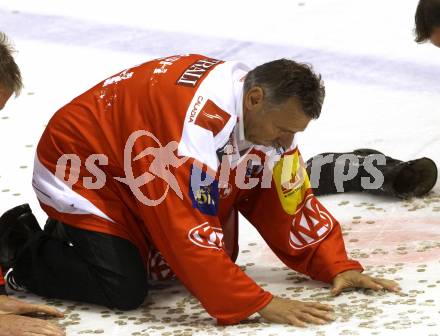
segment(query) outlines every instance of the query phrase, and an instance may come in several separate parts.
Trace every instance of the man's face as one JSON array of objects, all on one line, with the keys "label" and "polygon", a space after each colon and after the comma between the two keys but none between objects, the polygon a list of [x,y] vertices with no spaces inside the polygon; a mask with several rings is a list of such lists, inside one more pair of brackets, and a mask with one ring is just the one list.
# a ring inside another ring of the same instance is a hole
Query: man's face
[{"label": "man's face", "polygon": [[435,28],[430,37],[430,40],[433,45],[440,48],[440,27],[436,27],[438,28]]},{"label": "man's face", "polygon": [[258,145],[262,145],[277,148],[282,147],[284,150],[290,147],[296,133],[304,131],[311,119],[304,114],[301,104],[297,98],[290,98],[282,104],[274,106],[264,102],[264,95],[262,89],[258,87],[256,88],[251,88],[244,98],[244,130],[246,140]]},{"label": "man's face", "polygon": [[12,92],[5,89],[0,85],[0,109],[1,111],[10,97],[11,97],[12,93]]}]

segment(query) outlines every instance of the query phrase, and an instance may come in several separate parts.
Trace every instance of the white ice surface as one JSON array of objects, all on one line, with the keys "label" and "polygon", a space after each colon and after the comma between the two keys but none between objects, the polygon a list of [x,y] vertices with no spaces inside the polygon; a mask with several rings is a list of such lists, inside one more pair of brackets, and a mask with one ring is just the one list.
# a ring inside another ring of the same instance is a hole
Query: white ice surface
[{"label": "white ice surface", "polygon": [[[287,57],[312,63],[326,81],[327,95],[321,119],[313,122],[300,138],[300,146],[305,157],[328,151],[347,151],[361,147],[372,147],[394,157],[407,160],[427,156],[440,165],[440,50],[428,44],[416,45],[412,33],[416,0],[359,0],[237,1],[210,2],[190,1],[48,1],[0,0],[0,30],[6,32],[15,43],[18,53],[16,59],[23,72],[25,88],[21,96],[10,101],[0,115],[0,212],[28,201],[42,224],[46,217],[39,208],[30,184],[34,151],[45,124],[58,108],[99,81],[125,68],[152,58],[179,53],[196,52],[228,60],[242,60],[253,66],[276,58]],[[439,181],[432,193],[423,199],[404,201],[353,194],[326,197],[321,200],[342,223],[349,253],[361,261],[371,273],[400,279],[403,295],[351,292],[332,300],[323,284],[305,280],[283,268],[255,231],[243,220],[241,224],[241,254],[238,261],[254,279],[276,294],[294,298],[330,301],[337,307],[338,320],[330,325],[301,330],[291,327],[270,325],[256,318],[235,327],[218,328],[182,287],[172,283],[157,286],[141,309],[131,313],[108,312],[103,308],[64,302],[48,301],[69,309],[67,318],[58,322],[67,326],[68,335],[99,333],[107,335],[154,335],[189,334],[234,335],[238,334],[261,335],[296,333],[307,335],[440,335],[440,185]],[[42,301],[27,293],[28,300]]]}]

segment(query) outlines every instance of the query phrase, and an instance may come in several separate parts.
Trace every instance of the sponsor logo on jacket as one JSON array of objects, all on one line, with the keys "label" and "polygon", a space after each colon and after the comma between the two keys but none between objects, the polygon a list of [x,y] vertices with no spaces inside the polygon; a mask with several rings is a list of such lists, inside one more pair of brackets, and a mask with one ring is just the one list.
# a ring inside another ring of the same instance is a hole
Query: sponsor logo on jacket
[{"label": "sponsor logo on jacket", "polygon": [[282,207],[287,214],[292,215],[296,212],[299,206],[303,201],[305,193],[310,189],[310,183],[302,159],[297,150],[296,150],[290,154],[285,154],[275,165],[273,169],[273,178]]},{"label": "sponsor logo on jacket", "polygon": [[219,195],[218,181],[217,181],[197,166],[193,165],[192,164],[189,189],[189,195],[191,199],[193,208],[197,209],[204,214],[213,216],[217,215]]},{"label": "sponsor logo on jacket", "polygon": [[323,206],[318,201],[310,191],[295,214],[290,231],[289,243],[293,249],[302,249],[318,242],[324,239],[329,234],[332,229],[334,224],[331,216]]},{"label": "sponsor logo on jacket", "polygon": [[194,228],[189,231],[188,236],[189,240],[196,245],[205,248],[223,249],[224,245],[223,236],[223,232],[221,228],[216,227],[212,227],[208,222],[205,222],[200,225]]},{"label": "sponsor logo on jacket", "polygon": [[200,109],[203,102],[204,98],[203,96],[198,96],[196,102],[195,102],[193,107],[190,113],[189,120],[190,123],[193,122],[195,117],[197,113]]},{"label": "sponsor logo on jacket", "polygon": [[212,132],[215,137],[224,127],[229,120],[230,119],[230,115],[217,106],[213,101],[207,99],[207,101],[195,119],[194,124]]},{"label": "sponsor logo on jacket", "polygon": [[246,175],[245,175],[247,178],[256,177],[263,171],[264,167],[263,165],[259,164],[253,164],[255,163],[251,160],[249,160],[248,162],[247,160]]},{"label": "sponsor logo on jacket", "polygon": [[192,87],[196,87],[202,78],[214,67],[218,64],[224,62],[222,61],[211,58],[207,58],[205,59],[201,59],[190,65],[184,72],[177,81],[176,84],[177,85]]}]

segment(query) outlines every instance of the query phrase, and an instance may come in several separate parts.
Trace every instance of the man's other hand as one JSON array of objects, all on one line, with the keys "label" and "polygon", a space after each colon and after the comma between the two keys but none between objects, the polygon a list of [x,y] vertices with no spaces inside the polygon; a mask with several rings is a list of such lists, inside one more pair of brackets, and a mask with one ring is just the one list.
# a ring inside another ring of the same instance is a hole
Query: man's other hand
[{"label": "man's other hand", "polygon": [[270,303],[258,312],[264,318],[275,323],[290,324],[299,327],[306,327],[306,323],[322,325],[335,320],[332,307],[328,305],[322,304],[315,302],[304,302],[288,299],[276,297],[274,296]]},{"label": "man's other hand", "polygon": [[49,322],[35,318],[26,317],[17,315],[0,315],[0,336],[26,336],[30,335],[35,336],[64,336],[65,332],[61,328],[56,326]]},{"label": "man's other hand", "polygon": [[51,315],[57,317],[63,317],[64,315],[63,313],[55,308],[44,305],[34,304],[29,303],[4,295],[0,295],[0,315],[11,314],[21,315],[22,314],[37,313]]},{"label": "man's other hand", "polygon": [[399,292],[401,289],[398,283],[392,280],[370,277],[372,276],[365,275],[355,270],[350,270],[341,273],[336,276],[333,280],[333,287],[331,293],[336,296],[340,294],[344,289],[351,288],[366,288],[371,289],[376,291],[385,289],[389,291],[395,292]]},{"label": "man's other hand", "polygon": [[18,314],[27,314],[32,313],[52,315],[58,317],[64,317],[63,313],[56,309],[45,305],[39,305],[27,303],[14,298],[9,297],[5,295],[0,295],[0,336],[64,336],[65,332],[59,327],[47,321],[36,318],[21,316]]}]

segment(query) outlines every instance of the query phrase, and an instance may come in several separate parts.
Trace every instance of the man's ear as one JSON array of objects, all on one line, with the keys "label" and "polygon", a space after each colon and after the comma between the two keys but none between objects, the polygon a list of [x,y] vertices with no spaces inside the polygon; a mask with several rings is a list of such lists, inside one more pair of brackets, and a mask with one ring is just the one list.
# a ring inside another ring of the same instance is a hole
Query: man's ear
[{"label": "man's ear", "polygon": [[264,96],[264,92],[262,88],[258,86],[254,86],[248,90],[245,96],[245,102],[244,100],[245,107],[249,110],[257,110],[261,108],[263,104]]}]

